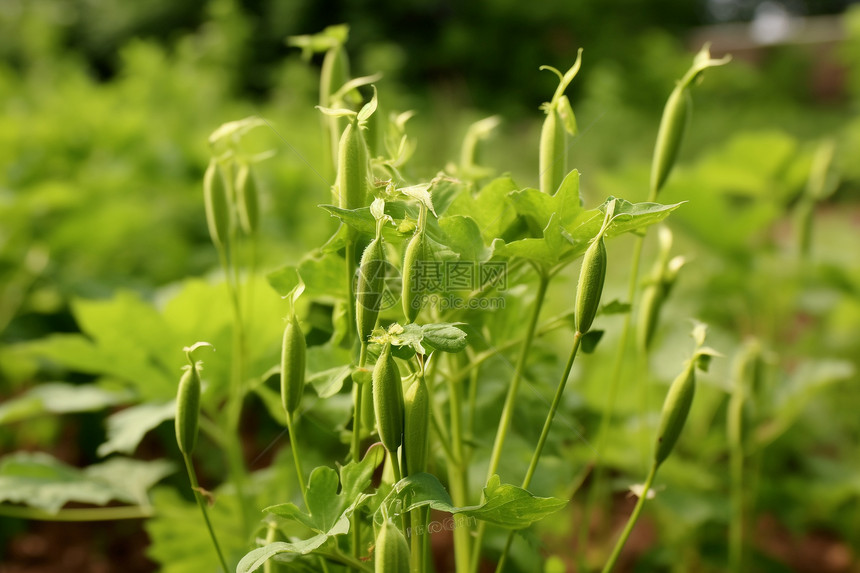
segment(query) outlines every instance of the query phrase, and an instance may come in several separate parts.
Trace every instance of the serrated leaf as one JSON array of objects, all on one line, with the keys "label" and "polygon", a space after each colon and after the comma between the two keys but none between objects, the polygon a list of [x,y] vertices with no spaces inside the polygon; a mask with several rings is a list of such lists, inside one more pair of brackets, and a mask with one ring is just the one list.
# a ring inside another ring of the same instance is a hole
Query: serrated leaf
[{"label": "serrated leaf", "polygon": [[458,327],[463,323],[438,323],[422,325],[421,329],[423,334],[423,342],[431,347],[445,352],[454,353],[464,350],[468,344],[466,332]]},{"label": "serrated leaf", "polygon": [[301,511],[295,504],[287,503],[268,507],[263,511],[286,518],[298,521],[316,532],[328,535],[339,535],[347,532],[349,525],[348,516],[367,498],[360,493],[369,486],[374,472],[384,457],[381,445],[375,445],[368,450],[361,462],[351,462],[340,469],[340,479],[336,471],[328,467],[321,466],[312,470],[306,489],[306,497],[308,505],[308,512]]},{"label": "serrated leaf", "polygon": [[251,551],[244,556],[237,566],[236,573],[250,573],[262,567],[265,562],[274,557],[286,553],[298,555],[305,555],[310,553],[322,546],[331,536],[327,534],[319,534],[308,539],[290,543],[284,542],[277,542],[271,543]]},{"label": "serrated leaf", "polygon": [[98,447],[97,454],[103,457],[115,452],[133,454],[145,434],[167,420],[173,419],[175,415],[175,400],[165,403],[146,403],[129,407],[110,416],[107,420],[107,440]]},{"label": "serrated leaf", "polygon": [[497,474],[492,477],[484,490],[485,502],[474,506],[454,507],[447,492],[435,476],[425,473],[420,473],[405,478],[395,485],[393,491],[408,504],[404,511],[427,505],[436,510],[473,517],[504,528],[513,529],[522,529],[563,508],[568,502],[560,499],[537,497],[526,490],[509,484],[501,484]]},{"label": "serrated leaf", "polygon": [[516,212],[507,197],[509,193],[518,189],[510,177],[504,176],[493,180],[485,186],[473,197],[468,192],[461,192],[451,203],[446,212],[449,215],[459,215],[471,217],[478,225],[485,243],[489,243],[495,238],[503,236],[508,229],[516,220]]},{"label": "serrated leaf", "polygon": [[[506,243],[499,239],[493,242],[493,256],[521,258],[549,266],[559,263],[569,246],[565,250],[565,240],[556,218],[553,214],[544,230],[542,238],[528,238]],[[582,252],[586,251],[583,247]]]},{"label": "serrated leaf", "polygon": [[533,188],[528,188],[512,192],[509,196],[518,214],[526,219],[534,233],[540,233],[547,226],[551,218],[555,217],[558,222],[562,227],[566,227],[576,220],[583,210],[580,197],[579,188],[580,177],[577,170],[573,170],[565,176],[555,195],[548,195]]}]

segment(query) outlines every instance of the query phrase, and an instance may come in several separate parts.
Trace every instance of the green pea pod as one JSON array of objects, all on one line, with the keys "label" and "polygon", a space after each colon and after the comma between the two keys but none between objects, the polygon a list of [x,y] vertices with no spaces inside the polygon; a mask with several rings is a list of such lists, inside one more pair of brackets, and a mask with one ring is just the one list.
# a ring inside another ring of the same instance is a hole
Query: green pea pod
[{"label": "green pea pod", "polygon": [[195,446],[198,432],[198,422],[200,405],[201,383],[199,373],[195,364],[187,366],[180,380],[177,396],[175,422],[176,439],[181,453],[191,456]]},{"label": "green pea pod", "polygon": [[672,383],[665,399],[657,432],[657,442],[654,461],[657,466],[661,465],[668,457],[679,437],[690,411],[695,392],[695,358],[687,364],[685,369]]},{"label": "green pea pod", "polygon": [[218,163],[213,159],[209,164],[204,175],[204,203],[208,227],[211,239],[214,245],[219,248],[223,248],[228,238],[231,224],[231,212],[229,192],[226,179]]},{"label": "green pea pod", "polygon": [[406,464],[406,475],[412,475],[427,471],[429,441],[429,425],[430,415],[429,392],[423,377],[418,377],[407,390],[404,397],[405,407],[404,448]]},{"label": "green pea pod", "polygon": [[424,297],[427,293],[426,284],[426,274],[428,270],[426,265],[433,261],[425,234],[419,229],[408,242],[405,251],[402,272],[402,290],[401,297],[406,323],[414,322],[420,312]]},{"label": "green pea pod", "polygon": [[281,393],[282,403],[288,415],[293,415],[299,407],[303,393],[305,383],[306,361],[306,340],[294,313],[285,327],[283,336],[281,360]]},{"label": "green pea pod", "polygon": [[358,270],[355,290],[356,302],[356,323],[359,339],[366,342],[375,327],[382,302],[386,264],[383,241],[381,237],[377,237],[368,244],[361,258]]},{"label": "green pea pod", "polygon": [[401,530],[388,518],[381,527],[375,541],[375,556],[374,573],[407,573],[410,569],[410,552],[407,540]]},{"label": "green pea pod", "polygon": [[607,255],[602,233],[592,243],[584,253],[575,300],[575,327],[579,333],[586,334],[589,330],[598,311],[605,280],[607,264]]},{"label": "green pea pod", "polygon": [[692,99],[686,84],[679,84],[674,89],[666,103],[659,128],[651,169],[651,192],[653,196],[661,189],[673,167],[683,136],[686,124],[692,108]]},{"label": "green pea pod", "polygon": [[242,164],[238,170],[236,180],[237,204],[240,225],[244,233],[248,235],[252,235],[256,233],[259,225],[259,202],[258,189],[255,178],[251,172],[250,166],[246,164]]},{"label": "green pea pod", "polygon": [[390,453],[395,454],[402,444],[404,424],[404,402],[400,372],[394,358],[391,353],[391,343],[386,343],[375,365],[372,375],[372,393],[377,427],[381,442]]},{"label": "green pea pod", "polygon": [[554,195],[566,175],[565,133],[564,123],[560,120],[558,112],[555,106],[549,105],[546,110],[546,116],[543,123],[540,137],[539,160],[540,177],[539,181],[540,191],[548,195]]},{"label": "green pea pod", "polygon": [[341,137],[339,146],[337,170],[337,183],[340,202],[340,207],[346,209],[357,209],[365,206],[367,191],[368,163],[367,151],[364,138],[356,120],[352,120],[346,127]]}]

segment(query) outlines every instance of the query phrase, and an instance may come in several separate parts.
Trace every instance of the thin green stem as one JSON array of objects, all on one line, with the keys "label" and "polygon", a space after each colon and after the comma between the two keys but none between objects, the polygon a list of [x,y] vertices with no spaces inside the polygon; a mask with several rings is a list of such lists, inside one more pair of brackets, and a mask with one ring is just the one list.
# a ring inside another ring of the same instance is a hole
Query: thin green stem
[{"label": "thin green stem", "polygon": [[427,534],[427,527],[429,519],[429,507],[423,506],[411,511],[410,514],[411,521],[410,536],[410,569],[411,573],[423,573],[426,571],[427,559],[427,548],[426,544]]},{"label": "thin green stem", "polygon": [[[449,488],[455,506],[464,506],[468,504],[468,467],[464,460],[462,417],[462,401],[461,385],[448,377],[449,405],[452,450],[454,458],[460,462],[456,464],[448,464]],[[470,565],[471,545],[470,531],[466,528],[454,528],[454,538],[455,564],[457,571],[467,571]],[[450,358],[453,367],[455,358],[452,354]]]},{"label": "thin green stem", "polygon": [[730,454],[731,474],[731,504],[732,508],[729,537],[729,571],[741,571],[743,558],[744,512],[744,500],[743,481],[744,457],[742,448],[732,446]]},{"label": "thin green stem", "polygon": [[[581,343],[582,333],[576,331],[570,355],[550,406],[546,419],[522,484],[522,489],[527,489],[531,482],[550,431],[554,418],[562,399],[566,385]],[[502,572],[514,535],[514,531],[510,531],[506,543],[496,569],[497,573]]]},{"label": "thin green stem", "polygon": [[602,497],[604,484],[605,468],[601,461],[614,412],[620,378],[630,335],[632,322],[633,304],[636,292],[641,256],[644,240],[644,236],[639,236],[635,239],[628,285],[627,298],[631,307],[629,312],[625,314],[610,379],[605,409],[602,414],[593,464],[594,468],[593,482],[588,494],[583,512],[583,523],[580,527],[579,540],[577,546],[580,559],[579,569],[585,571],[586,569],[582,560],[584,550],[587,544],[594,507],[598,499]]},{"label": "thin green stem", "polygon": [[323,550],[318,550],[314,552],[322,558],[345,565],[355,570],[367,573],[373,573],[372,567],[358,559],[343,553],[338,550],[331,551]]},{"label": "thin green stem", "polygon": [[190,482],[197,503],[201,510],[205,522],[214,546],[224,571],[226,573],[230,570],[227,565],[221,550],[213,528],[211,524],[206,506],[206,502],[203,498],[197,479],[195,471],[189,455],[183,453],[183,457]]},{"label": "thin green stem", "polygon": [[345,248],[345,267],[347,286],[347,324],[348,326],[346,334],[347,340],[351,343],[355,338],[354,334],[356,322],[355,313],[355,305],[354,280],[356,272],[356,240],[353,229],[348,229]]},{"label": "thin green stem", "polygon": [[[268,522],[266,532],[266,545],[273,543],[275,541],[277,533],[277,525],[273,520]],[[263,568],[263,573],[274,573],[275,566],[275,562],[270,559],[264,563]]]},{"label": "thin green stem", "polygon": [[296,436],[293,424],[293,417],[288,411],[286,414],[286,420],[287,428],[290,440],[290,447],[294,462],[298,483],[305,506],[308,508],[306,486],[299,453]]},{"label": "thin green stem", "polygon": [[10,517],[23,519],[44,521],[69,522],[111,521],[129,519],[144,519],[154,516],[153,507],[139,506],[104,507],[96,508],[78,508],[62,509],[54,513],[33,507],[15,506],[0,504],[0,515]]},{"label": "thin green stem", "polygon": [[652,465],[640,496],[634,509],[626,525],[601,573],[610,573],[612,570],[638,519],[645,501],[648,497],[658,467],[656,463]]},{"label": "thin green stem", "polygon": [[[361,425],[362,425],[363,393],[362,389],[359,385],[354,383],[353,388],[354,411],[353,422],[353,432],[351,444],[351,453],[353,461],[360,462]],[[352,533],[353,555],[356,559],[361,557],[361,533],[360,529],[361,523],[360,517],[354,512],[351,517],[352,525],[351,529]],[[364,368],[367,357],[367,341],[361,341],[361,347],[359,361],[359,368]]]},{"label": "thin green stem", "polygon": [[[540,270],[538,288],[525,336],[515,367],[511,383],[508,387],[508,391],[500,419],[487,473],[487,483],[497,471],[504,443],[512,418],[520,383],[522,379],[526,361],[533,341],[541,309],[545,298],[549,283],[549,279],[546,273]],[[477,573],[480,562],[481,547],[486,528],[486,522],[481,521],[477,530],[471,558],[470,571]],[[458,572],[464,571],[458,568]]]}]

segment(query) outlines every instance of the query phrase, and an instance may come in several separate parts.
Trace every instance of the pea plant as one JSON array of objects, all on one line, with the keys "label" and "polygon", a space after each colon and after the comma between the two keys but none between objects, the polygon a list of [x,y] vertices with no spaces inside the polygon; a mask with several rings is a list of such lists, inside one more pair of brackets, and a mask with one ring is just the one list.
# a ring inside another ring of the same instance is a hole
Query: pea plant
[{"label": "pea plant", "polygon": [[[169,462],[149,462],[147,475],[132,492],[113,479],[111,498],[134,503],[133,516],[151,516],[152,553],[170,571],[326,571],[427,572],[445,569],[431,550],[431,533],[452,530],[454,571],[508,570],[515,538],[566,506],[569,500],[534,486],[580,350],[585,356],[578,368],[590,369],[589,358],[603,338],[601,323],[609,314],[623,315],[596,446],[588,505],[606,502],[606,477],[601,464],[621,372],[634,331],[639,356],[647,356],[664,305],[685,259],[671,256],[671,233],[661,225],[660,251],[644,287],[638,273],[647,231],[684,205],[656,202],[675,162],[690,111],[692,89],[708,68],[724,64],[703,48],[669,97],[657,136],[647,202],[636,203],[612,195],[591,209],[584,206],[579,172],[566,166],[568,145],[579,129],[567,91],[583,64],[582,51],[567,71],[541,67],[558,76],[558,87],[544,106],[534,187],[522,187],[477,162],[476,149],[500,121],[496,116],[476,122],[466,134],[459,159],[428,180],[410,180],[408,166],[416,144],[406,129],[412,112],[386,110],[374,76],[351,79],[345,49],[346,27],[332,27],[317,35],[292,38],[305,54],[324,53],[317,110],[334,184],[318,201],[320,226],[333,219],[338,223],[327,242],[288,265],[260,278],[256,252],[267,213],[254,171],[271,154],[245,151],[246,136],[268,123],[257,117],[226,123],[214,131],[209,141],[212,154],[203,182],[206,225],[221,266],[221,291],[200,281],[175,297],[163,314],[143,309],[141,301],[122,301],[125,316],[147,316],[142,331],[121,344],[106,337],[97,344],[134,360],[113,364],[108,374],[142,379],[138,403],[112,416],[111,441],[100,453],[131,452],[149,430],[174,417],[177,446],[200,514],[185,513],[176,491],[160,491],[149,501],[144,492],[172,470]],[[682,433],[694,396],[697,372],[718,352],[705,345],[705,325],[693,327],[694,350],[667,394],[654,440],[642,446],[651,462],[634,511],[602,570],[612,570],[652,489],[655,476]],[[529,363],[547,337],[573,338],[561,372],[540,372],[558,383],[538,430],[517,437],[535,441],[516,474],[504,463],[524,386],[535,379]],[[289,475],[279,461],[267,470],[250,472],[243,448],[241,422],[251,397],[284,431],[287,441],[273,445],[291,459]],[[605,300],[604,286],[615,257],[614,238],[630,233],[636,235],[625,300]],[[213,492],[202,487],[196,472],[223,456],[227,479]],[[50,344],[48,351],[73,363],[84,342]],[[96,397],[106,404],[128,404],[133,400],[115,387]],[[483,404],[483,388],[503,386],[502,406]],[[178,384],[163,373],[176,368],[183,347],[187,364]],[[94,325],[116,307],[82,309]],[[181,540],[186,529],[205,528],[208,537]],[[540,484],[574,481],[547,471]],[[200,312],[198,322],[182,320],[191,306]],[[549,306],[562,308],[560,315],[546,316]],[[280,347],[280,359],[267,349]]]},{"label": "pea plant", "polygon": [[[529,491],[579,349],[591,353],[604,333],[592,327],[602,313],[625,313],[623,344],[628,334],[642,243],[647,228],[662,221],[682,204],[661,205],[655,200],[673,165],[689,112],[690,88],[708,67],[723,64],[704,49],[669,98],[657,142],[649,201],[637,204],[612,196],[595,209],[586,209],[580,196],[579,173],[565,166],[567,140],[578,132],[574,112],[565,92],[581,68],[582,51],[566,73],[544,66],[560,78],[557,90],[543,108],[546,115],[540,137],[539,189],[517,187],[508,176],[486,181],[485,172],[474,167],[476,141],[495,125],[495,117],[477,124],[465,141],[461,165],[424,182],[409,181],[401,174],[413,146],[405,129],[410,113],[392,113],[380,148],[381,106],[375,86],[371,98],[361,103],[359,89],[377,78],[345,79],[346,57],[340,28],[292,40],[305,50],[325,50],[319,110],[332,151],[334,203],[320,206],[340,223],[330,240],[297,263],[269,274],[269,282],[289,302],[280,365],[259,380],[280,378],[280,418],[285,423],[300,497],[260,508],[265,516],[256,528],[259,546],[239,559],[236,571],[274,570],[286,563],[318,570],[435,571],[429,544],[432,521],[447,513],[454,526],[454,567],[457,572],[477,571],[487,556],[484,541],[488,526],[510,531],[496,562],[502,572],[515,534],[565,506],[567,501]],[[504,482],[498,470],[533,345],[538,333],[572,325],[573,345],[521,485]],[[306,472],[301,451],[314,441],[302,434],[303,396],[308,390],[308,344],[302,330],[302,311],[328,297],[332,337],[323,343],[344,362],[309,376],[325,382],[313,385],[320,402],[350,395],[351,407],[343,411],[344,452],[336,455],[337,470],[326,463]],[[696,351],[670,389],[659,426],[653,463],[638,504],[603,571],[611,570],[637,518],[659,466],[666,460],[681,432],[693,399],[696,366],[717,353],[704,346],[704,324],[695,328]],[[220,250],[235,236],[236,220],[247,233],[250,214],[247,170],[238,178],[231,152],[213,158],[204,186],[211,241]],[[519,346],[481,488],[473,491],[468,462],[482,449],[475,439],[476,397],[483,382],[482,364]],[[609,257],[605,241],[629,232],[638,234],[628,301],[601,303]],[[192,361],[176,402],[176,433],[186,460],[195,434],[200,380]],[[544,326],[539,320],[552,281],[565,281],[564,269],[581,257],[580,272],[565,315]],[[664,251],[641,327],[645,350],[679,264],[669,264]],[[496,304],[502,313],[530,307],[523,337],[507,341],[493,334],[493,314],[481,310]],[[250,118],[218,129],[212,141],[229,134],[235,143],[258,122]],[[239,276],[230,258],[222,253],[226,276]],[[213,530],[212,541],[223,567],[227,567]],[[234,354],[242,354],[242,335],[235,336]],[[242,333],[242,315],[235,311],[235,330]],[[191,463],[187,464],[193,488],[198,489]],[[187,380],[198,380],[194,394],[187,389]],[[206,506],[197,495],[207,523]]]}]

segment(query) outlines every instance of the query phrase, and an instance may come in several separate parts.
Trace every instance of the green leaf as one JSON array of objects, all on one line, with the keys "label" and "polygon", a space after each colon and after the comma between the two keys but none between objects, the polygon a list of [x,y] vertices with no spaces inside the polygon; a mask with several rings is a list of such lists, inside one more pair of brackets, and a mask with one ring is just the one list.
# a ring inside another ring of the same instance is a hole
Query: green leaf
[{"label": "green leaf", "polygon": [[444,244],[460,255],[460,260],[483,261],[487,259],[489,252],[484,246],[479,225],[469,216],[455,215],[439,219],[439,225],[444,235]]},{"label": "green leaf", "polygon": [[[156,516],[146,521],[145,527],[151,542],[146,555],[160,564],[160,573],[193,573],[221,571],[220,562],[198,507],[195,502],[182,498],[175,488],[157,488],[152,495]],[[237,563],[241,555],[247,551],[248,539],[240,518],[242,507],[238,498],[225,487],[214,490],[215,503],[208,508],[209,518],[228,564]]]},{"label": "green leaf", "polygon": [[598,231],[607,206],[610,202],[615,201],[615,215],[606,232],[607,238],[625,233],[638,231],[648,226],[661,222],[673,211],[686,202],[681,202],[668,205],[646,202],[633,204],[628,201],[610,196],[598,209],[601,213],[597,227]]},{"label": "green leaf", "polygon": [[346,279],[344,278],[343,259],[334,254],[326,254],[321,256],[311,256],[303,258],[299,266],[299,272],[304,281],[308,292],[313,293],[315,297],[332,297],[338,299],[346,298],[347,290]]},{"label": "green leaf", "polygon": [[522,529],[567,506],[567,501],[556,498],[537,497],[526,490],[509,484],[501,484],[498,476],[494,475],[489,481],[484,491],[485,502],[477,506],[454,507],[447,492],[435,476],[425,473],[420,473],[405,478],[396,484],[392,490],[398,497],[407,501],[404,511],[427,505],[436,510],[473,517],[504,528],[513,529]]},{"label": "green leaf", "polygon": [[132,394],[126,390],[110,390],[91,384],[78,386],[59,382],[50,382],[37,385],[18,397],[6,401],[0,405],[0,424],[15,422],[44,414],[59,414],[77,412],[89,412],[103,409],[107,407],[128,402],[133,398]]},{"label": "green leaf", "polygon": [[335,470],[324,466],[317,467],[311,473],[306,490],[308,509],[307,514],[291,502],[268,507],[263,511],[286,518],[296,520],[314,531],[328,536],[341,535],[349,531],[349,515],[367,499],[361,492],[369,486],[374,472],[382,461],[384,455],[381,443],[369,448],[361,462],[351,462],[340,469],[340,480]]},{"label": "green leaf", "polygon": [[173,464],[162,460],[148,462],[119,458],[91,466],[83,470],[69,466],[47,454],[19,452],[0,459],[0,502],[22,503],[55,514],[68,502],[78,502],[103,505],[112,500],[144,505],[148,504],[147,491],[156,483],[173,471]]},{"label": "green leaf", "polygon": [[332,368],[319,372],[313,374],[308,377],[307,382],[313,386],[317,394],[321,398],[328,398],[338,393],[343,387],[344,383],[351,373],[351,368],[346,365]]},{"label": "green leaf", "polygon": [[559,263],[562,257],[569,248],[565,249],[566,242],[562,234],[562,230],[555,216],[553,214],[543,232],[543,238],[530,238],[522,239],[505,244],[500,238],[493,242],[493,256],[512,257],[520,258],[550,266]]},{"label": "green leaf", "polygon": [[327,534],[319,534],[308,539],[291,543],[283,542],[275,542],[256,549],[251,551],[244,556],[237,566],[236,573],[250,573],[260,568],[265,562],[274,557],[285,553],[299,555],[305,555],[310,553],[322,546],[331,536]]},{"label": "green leaf", "polygon": [[631,306],[629,303],[624,303],[617,299],[611,301],[602,305],[600,311],[603,314],[625,314],[630,312]]},{"label": "green leaf", "polygon": [[584,335],[583,335],[581,343],[583,352],[589,354],[593,353],[605,332],[602,330],[590,330]]},{"label": "green leaf", "polygon": [[286,297],[290,295],[297,286],[302,282],[297,269],[293,266],[286,266],[270,273],[266,277],[268,282],[281,297]]},{"label": "green leaf", "polygon": [[468,343],[466,333],[459,327],[463,323],[437,323],[422,325],[423,342],[432,348],[445,352],[453,353],[461,351],[465,349]]},{"label": "green leaf", "polygon": [[97,454],[103,457],[115,452],[132,454],[145,435],[163,422],[175,418],[175,400],[165,403],[146,403],[130,407],[111,415],[107,420],[107,440],[98,447]]},{"label": "green leaf", "polygon": [[562,227],[566,227],[575,221],[583,211],[579,190],[579,183],[580,177],[577,170],[573,170],[564,179],[555,195],[548,195],[533,188],[528,188],[512,192],[509,196],[518,214],[526,219],[534,233],[540,233],[547,226],[550,220],[554,216]]},{"label": "green leaf", "polygon": [[459,215],[471,217],[476,223],[480,230],[485,243],[490,243],[493,239],[503,236],[510,227],[516,220],[516,212],[508,199],[508,194],[517,189],[516,185],[509,176],[503,176],[492,181],[480,190],[474,197],[465,190],[454,199],[446,211],[446,215]]}]

